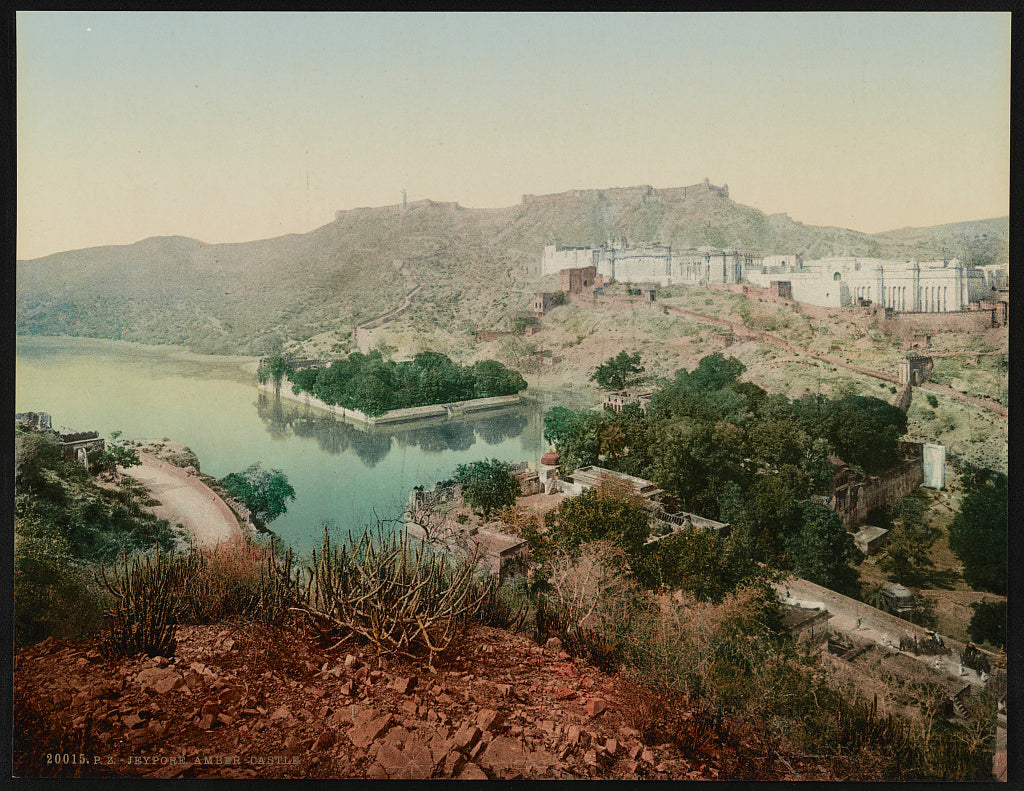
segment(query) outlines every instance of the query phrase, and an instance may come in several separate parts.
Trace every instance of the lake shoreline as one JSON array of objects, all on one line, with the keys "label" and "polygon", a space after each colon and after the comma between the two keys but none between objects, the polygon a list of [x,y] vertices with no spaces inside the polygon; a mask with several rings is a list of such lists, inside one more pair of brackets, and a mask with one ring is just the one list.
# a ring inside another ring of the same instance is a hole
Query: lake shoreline
[{"label": "lake shoreline", "polygon": [[348,420],[353,420],[371,427],[412,423],[441,417],[450,419],[471,414],[514,406],[522,403],[525,397],[518,393],[514,395],[492,397],[390,410],[379,416],[368,416],[359,411],[329,404],[306,392],[296,394],[283,385],[279,390],[270,381],[257,384],[258,389],[306,406],[317,408]]}]

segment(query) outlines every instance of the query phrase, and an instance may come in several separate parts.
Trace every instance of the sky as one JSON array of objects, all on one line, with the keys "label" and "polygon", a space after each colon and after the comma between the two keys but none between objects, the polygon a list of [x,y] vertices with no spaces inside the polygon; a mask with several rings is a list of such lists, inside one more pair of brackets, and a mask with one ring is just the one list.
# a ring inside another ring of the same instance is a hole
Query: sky
[{"label": "sky", "polygon": [[333,221],[335,210],[393,204],[427,198],[478,208],[512,206],[524,195],[647,184],[660,189],[697,183],[728,184],[734,201],[812,225],[833,225],[869,232],[1004,216],[1009,213],[1010,17],[1008,13],[435,14],[419,13],[23,12],[17,13],[17,257],[24,259],[90,246],[132,243],[151,236],[183,235],[210,243],[246,241],[308,231]]}]

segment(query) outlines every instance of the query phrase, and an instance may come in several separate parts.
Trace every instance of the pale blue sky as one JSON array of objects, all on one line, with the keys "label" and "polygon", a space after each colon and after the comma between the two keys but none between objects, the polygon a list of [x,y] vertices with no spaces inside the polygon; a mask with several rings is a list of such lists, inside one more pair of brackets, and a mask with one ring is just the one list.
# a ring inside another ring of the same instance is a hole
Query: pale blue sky
[{"label": "pale blue sky", "polygon": [[130,243],[148,236],[178,234],[213,242],[241,241],[309,230],[332,220],[335,209],[398,203],[403,187],[411,199],[455,200],[468,207],[509,206],[528,193],[646,184],[667,188],[704,180],[729,184],[733,200],[811,224],[844,226],[868,232],[1006,215],[1009,197],[1010,14],[352,14],[23,12],[17,15],[19,258],[92,245]]}]

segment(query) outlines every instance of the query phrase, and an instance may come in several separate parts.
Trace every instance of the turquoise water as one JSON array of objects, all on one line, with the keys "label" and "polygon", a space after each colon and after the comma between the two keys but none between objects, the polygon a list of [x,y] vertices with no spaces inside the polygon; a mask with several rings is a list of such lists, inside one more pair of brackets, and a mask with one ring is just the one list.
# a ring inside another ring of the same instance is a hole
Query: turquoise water
[{"label": "turquoise water", "polygon": [[74,338],[18,337],[16,346],[15,411],[49,412],[55,426],[81,431],[95,430],[107,438],[116,429],[129,439],[170,439],[190,447],[200,458],[202,472],[219,478],[257,461],[285,472],[298,495],[286,514],[271,524],[271,530],[302,554],[319,544],[325,519],[343,529],[357,529],[381,519],[400,519],[410,490],[415,484],[429,487],[451,475],[458,464],[485,458],[537,463],[546,448],[542,439],[542,407],[532,403],[474,417],[419,427],[367,431],[322,412],[257,391],[250,361],[191,355],[177,349]]}]

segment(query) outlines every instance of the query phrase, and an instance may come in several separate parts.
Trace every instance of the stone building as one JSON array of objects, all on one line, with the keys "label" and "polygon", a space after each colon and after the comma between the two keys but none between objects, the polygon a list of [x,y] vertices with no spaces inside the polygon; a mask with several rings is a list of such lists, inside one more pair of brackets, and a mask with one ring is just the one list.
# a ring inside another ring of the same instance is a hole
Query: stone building
[{"label": "stone building", "polygon": [[918,386],[927,382],[934,367],[934,363],[932,357],[921,355],[907,355],[899,362],[898,373],[900,384],[910,384],[914,386]]},{"label": "stone building", "polygon": [[636,403],[640,406],[641,410],[645,411],[651,399],[652,392],[645,392],[637,394],[632,394],[623,390],[622,392],[614,392],[607,395],[604,404],[605,407],[620,414],[626,406]]},{"label": "stone building", "polygon": [[870,303],[899,312],[939,313],[964,311],[986,295],[985,275],[980,270],[966,266],[957,260],[928,262],[883,260],[877,258],[833,257],[806,262],[795,261],[769,267],[751,268],[745,276],[748,281],[759,286],[781,291],[787,282],[791,298],[797,301],[824,307],[841,307]]},{"label": "stone building", "polygon": [[559,271],[560,290],[569,295],[581,294],[587,296],[592,296],[596,285],[597,270],[593,265],[584,267],[564,269]]},{"label": "stone building", "polygon": [[553,305],[555,295],[551,292],[534,292],[534,298],[533,313],[536,315],[544,315]]},{"label": "stone building", "polygon": [[78,432],[58,435],[64,458],[71,460],[77,460],[83,464],[88,465],[87,454],[95,450],[105,451],[105,440],[99,436],[98,432],[92,431],[90,432]]}]

